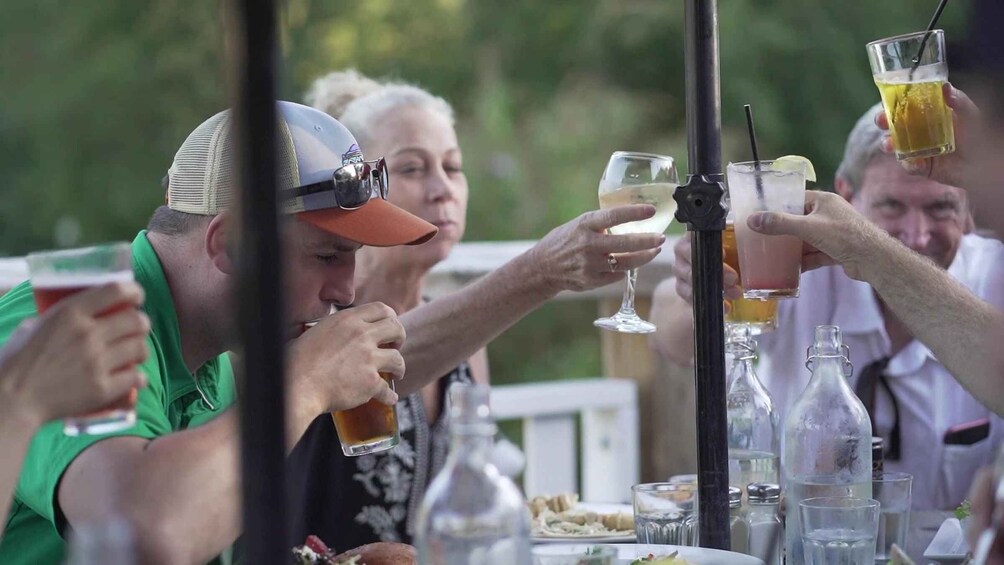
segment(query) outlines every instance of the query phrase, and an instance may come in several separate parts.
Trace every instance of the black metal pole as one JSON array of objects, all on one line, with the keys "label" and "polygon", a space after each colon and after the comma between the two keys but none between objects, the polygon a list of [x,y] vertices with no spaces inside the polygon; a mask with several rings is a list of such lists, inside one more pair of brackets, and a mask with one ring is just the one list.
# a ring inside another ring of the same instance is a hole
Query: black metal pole
[{"label": "black metal pole", "polygon": [[239,275],[240,330],[243,344],[243,390],[240,398],[243,482],[243,561],[250,563],[287,563],[289,559],[286,529],[284,391],[284,306],[282,301],[280,244],[278,226],[276,143],[276,52],[277,18],[273,0],[234,0],[233,5],[236,12],[236,57],[238,86],[234,117],[241,168]]},{"label": "black metal pole", "polygon": [[721,232],[725,225],[725,210],[722,204],[721,127],[717,13],[716,0],[686,0],[685,9],[686,105],[689,169],[687,184],[679,188],[674,196],[679,204],[677,218],[693,232],[692,264],[693,268],[696,385],[700,522],[700,546],[729,550],[730,536],[728,496],[728,456],[727,452],[724,359]]}]

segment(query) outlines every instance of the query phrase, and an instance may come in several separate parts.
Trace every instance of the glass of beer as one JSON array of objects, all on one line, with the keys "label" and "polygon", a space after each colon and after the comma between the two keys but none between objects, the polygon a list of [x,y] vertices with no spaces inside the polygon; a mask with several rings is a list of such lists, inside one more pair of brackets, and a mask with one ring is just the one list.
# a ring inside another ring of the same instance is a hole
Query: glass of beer
[{"label": "glass of beer", "polygon": [[[753,335],[758,335],[766,331],[774,330],[777,326],[777,319],[778,303],[776,299],[754,300],[741,298],[729,301],[731,309],[725,315],[725,324],[744,324],[749,325]],[[722,235],[723,253],[724,262],[741,276],[741,270],[735,232],[735,225],[733,221],[729,221]]]},{"label": "glass of beer", "polygon": [[[400,441],[399,428],[395,406],[388,406],[376,400],[372,399],[357,407],[332,413],[332,417],[343,453],[347,456],[356,456],[388,450],[398,445]],[[393,390],[395,387],[393,374],[380,372],[380,375]],[[314,327],[318,322],[316,321],[305,324],[305,330]]]},{"label": "glass of beer", "polygon": [[747,224],[748,215],[758,211],[781,212],[804,215],[806,171],[805,164],[787,162],[782,165],[773,161],[760,161],[758,167],[754,162],[730,163],[727,168],[727,179],[731,204],[735,212],[735,230],[741,286],[746,299],[761,300],[772,298],[792,298],[798,296],[801,267],[802,241],[793,236],[765,235],[752,231]]},{"label": "glass of beer", "polygon": [[[605,209],[634,204],[650,204],[656,207],[656,215],[645,220],[630,222],[612,227],[608,231],[612,234],[663,233],[673,220],[677,207],[673,194],[679,183],[677,171],[672,157],[652,154],[619,151],[612,154],[600,180],[598,193],[600,208]],[[640,318],[636,313],[634,303],[637,273],[636,269],[628,269],[626,279],[627,283],[619,311],[613,316],[595,320],[594,325],[603,329],[625,333],[645,334],[656,331],[655,325]],[[613,256],[610,260],[611,268],[616,266]]]},{"label": "glass of beer", "polygon": [[939,29],[931,32],[918,32],[875,41],[868,44],[867,49],[874,80],[879,90],[887,117],[897,159],[904,160],[931,157],[954,152],[955,144],[952,110],[946,105],[943,94],[943,86],[948,78],[944,32]]},{"label": "glass of beer", "polygon": [[[42,314],[61,300],[86,289],[114,282],[128,282],[134,280],[130,245],[126,243],[115,243],[78,249],[32,253],[27,256],[30,280],[38,312]],[[64,433],[69,436],[103,434],[130,428],[135,424],[135,405],[138,391],[134,387],[127,395],[106,408],[93,413],[64,419]],[[107,315],[131,306],[123,305],[101,313]]]}]

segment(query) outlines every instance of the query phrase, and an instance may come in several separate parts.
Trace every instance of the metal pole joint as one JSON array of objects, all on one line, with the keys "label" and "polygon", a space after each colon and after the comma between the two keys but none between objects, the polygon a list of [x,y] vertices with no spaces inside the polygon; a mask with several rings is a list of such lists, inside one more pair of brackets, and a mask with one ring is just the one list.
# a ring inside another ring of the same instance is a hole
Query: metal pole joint
[{"label": "metal pole joint", "polygon": [[726,209],[723,203],[724,189],[724,176],[718,172],[714,174],[689,175],[686,184],[679,186],[674,192],[673,198],[677,201],[678,208],[675,216],[676,220],[682,224],[686,224],[691,231],[722,231],[725,227]]}]

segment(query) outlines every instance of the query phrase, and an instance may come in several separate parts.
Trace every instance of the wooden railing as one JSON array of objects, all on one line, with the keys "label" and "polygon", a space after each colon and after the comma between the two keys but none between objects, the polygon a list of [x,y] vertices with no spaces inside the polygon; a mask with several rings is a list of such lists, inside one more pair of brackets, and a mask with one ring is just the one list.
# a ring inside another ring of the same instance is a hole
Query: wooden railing
[{"label": "wooden railing", "polygon": [[[583,500],[598,502],[630,502],[630,487],[639,480],[639,455],[637,393],[635,383],[629,380],[589,379],[526,384],[492,386],[491,402],[493,413],[498,421],[518,419],[522,422],[523,450],[526,456],[526,466],[523,476],[523,486],[527,496],[579,493]],[[576,437],[576,424],[581,426],[581,433]],[[578,453],[582,454],[580,467]]]}]

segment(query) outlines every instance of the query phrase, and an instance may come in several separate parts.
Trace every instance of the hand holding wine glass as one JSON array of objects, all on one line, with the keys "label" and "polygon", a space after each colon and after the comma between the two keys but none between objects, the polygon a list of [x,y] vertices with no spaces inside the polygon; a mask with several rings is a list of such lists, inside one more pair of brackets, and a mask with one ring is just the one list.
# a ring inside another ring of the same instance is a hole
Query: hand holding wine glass
[{"label": "hand holding wine glass", "polygon": [[[672,195],[679,183],[677,171],[672,157],[643,153],[615,152],[610,158],[599,184],[599,194],[600,208],[605,209],[631,204],[650,204],[656,208],[655,214],[647,219],[616,225],[607,229],[612,234],[636,234],[645,233],[662,234],[672,222],[677,206]],[[655,326],[639,317],[634,308],[634,297],[637,272],[634,267],[627,270],[627,283],[620,311],[612,317],[599,319],[594,322],[596,326],[604,329],[626,333],[650,333],[655,331]],[[617,256],[612,254],[607,257],[612,272],[618,270]]]}]

